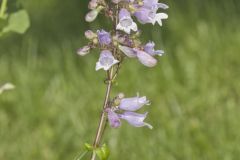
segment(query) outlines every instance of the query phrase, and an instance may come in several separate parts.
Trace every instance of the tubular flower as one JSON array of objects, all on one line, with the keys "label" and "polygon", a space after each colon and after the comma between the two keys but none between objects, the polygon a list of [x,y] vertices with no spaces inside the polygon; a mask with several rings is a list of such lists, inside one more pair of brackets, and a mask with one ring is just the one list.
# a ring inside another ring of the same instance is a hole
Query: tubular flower
[{"label": "tubular flower", "polygon": [[145,105],[149,105],[149,100],[147,100],[146,96],[141,97],[140,98],[138,94],[136,97],[128,98],[123,98],[120,102],[119,109],[130,111],[135,111],[139,109]]},{"label": "tubular flower", "polygon": [[102,45],[108,45],[112,42],[110,33],[109,33],[104,30],[100,30],[102,31],[97,31],[99,43]]},{"label": "tubular flower", "polygon": [[153,67],[157,64],[157,60],[153,57],[147,53],[141,50],[137,49],[133,49],[136,53],[138,60],[144,65],[148,67]]},{"label": "tubular flower", "polygon": [[117,30],[121,30],[129,34],[130,34],[131,30],[136,31],[137,31],[138,27],[137,29],[137,25],[132,19],[130,13],[127,9],[124,8],[120,10],[119,17],[119,21],[120,19],[119,23],[116,28]]},{"label": "tubular flower", "polygon": [[138,97],[126,98],[120,98],[120,104],[117,106],[116,107],[108,108],[105,110],[107,112],[108,116],[109,123],[111,127],[116,128],[120,126],[121,125],[120,120],[121,119],[125,120],[131,125],[135,127],[142,127],[146,126],[151,129],[153,128],[151,125],[145,122],[144,121],[147,115],[147,113],[141,114],[135,112],[135,111],[140,109],[141,108],[145,105],[149,105],[150,104],[146,97],[145,96],[141,97],[137,96]]},{"label": "tubular flower", "polygon": [[121,122],[118,114],[113,111],[109,108],[107,108],[106,111],[108,113],[107,116],[108,114],[108,119],[109,123],[112,128],[117,128],[121,126]]},{"label": "tubular flower", "polygon": [[144,51],[149,54],[153,56],[156,55],[162,56],[164,53],[164,51],[162,50],[156,50],[154,49],[155,45],[155,43],[153,42],[148,42],[144,47]]},{"label": "tubular flower", "polygon": [[137,18],[140,23],[144,24],[148,23],[152,23],[153,25],[157,22],[161,27],[162,25],[162,20],[168,18],[168,15],[165,13],[157,13],[157,12],[159,8],[166,9],[169,7],[167,5],[162,3],[158,3],[158,0],[144,0],[143,2],[143,6],[136,6],[136,12],[134,14],[136,18]]},{"label": "tubular flower", "polygon": [[104,69],[105,71],[109,70],[112,66],[120,62],[114,58],[112,54],[109,50],[103,50],[100,55],[100,57],[97,63],[96,64],[96,70]]},{"label": "tubular flower", "polygon": [[119,114],[119,116],[120,118],[125,120],[131,125],[135,127],[142,127],[146,126],[150,129],[154,128],[149,124],[145,122],[144,121],[148,113],[147,112],[143,114],[141,114],[133,112],[124,112],[123,114]]}]

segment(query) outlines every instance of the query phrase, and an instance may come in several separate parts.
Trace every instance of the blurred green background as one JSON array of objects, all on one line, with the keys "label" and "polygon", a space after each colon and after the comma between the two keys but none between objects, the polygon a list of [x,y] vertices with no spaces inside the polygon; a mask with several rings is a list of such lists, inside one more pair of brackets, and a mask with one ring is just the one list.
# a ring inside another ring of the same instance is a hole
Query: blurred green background
[{"label": "blurred green background", "polygon": [[[141,27],[144,35],[142,41],[154,40],[159,48],[164,49],[167,54],[159,59],[159,65],[152,69],[145,67],[135,60],[129,60],[125,61],[118,79],[118,85],[114,86],[113,95],[123,91],[128,96],[135,96],[137,91],[142,95],[146,95],[151,100],[152,105],[144,109],[150,112],[147,121],[154,126],[154,131],[146,128],[134,128],[125,123],[118,129],[112,129],[108,128],[104,140],[111,148],[111,160],[240,160],[240,66],[240,1],[234,0],[164,0],[171,7],[168,11],[169,17],[162,27],[147,25]],[[84,16],[87,12],[87,0],[71,0],[67,1],[49,0],[21,0],[22,5],[29,12],[31,20],[31,27],[25,35],[12,34],[0,39],[0,84],[11,82],[16,85],[16,90],[0,95],[0,160],[34,160],[72,160],[82,149],[84,143],[93,141],[96,130],[105,90],[103,71],[95,72],[95,63],[98,58],[97,51],[85,57],[79,57],[76,53],[77,49],[87,43],[84,37],[84,31],[88,29],[109,28],[109,23],[102,16],[92,24],[84,22]]]}]

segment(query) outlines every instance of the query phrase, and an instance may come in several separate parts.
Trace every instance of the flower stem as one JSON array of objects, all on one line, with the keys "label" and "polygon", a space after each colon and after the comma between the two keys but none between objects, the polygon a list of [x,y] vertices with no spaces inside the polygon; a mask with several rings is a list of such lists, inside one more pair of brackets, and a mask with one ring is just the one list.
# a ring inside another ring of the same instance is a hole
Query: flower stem
[{"label": "flower stem", "polygon": [[[120,67],[119,63],[116,70],[114,74],[114,66],[108,71],[107,72],[107,87],[104,102],[102,111],[101,116],[98,127],[97,132],[93,145],[94,148],[97,148],[99,146],[103,135],[106,127],[107,117],[105,110],[108,106],[108,104],[110,96],[112,86],[113,82],[116,78],[119,70],[119,65]],[[113,29],[116,34],[116,26],[118,22],[118,4],[115,9],[116,9],[115,16],[115,22],[113,22]],[[95,160],[96,156],[96,154],[94,151],[92,154],[91,160]],[[113,55],[116,55],[118,51],[118,49],[116,48],[114,48],[113,53]],[[105,0],[102,1],[106,3]]]},{"label": "flower stem", "polygon": [[[105,110],[108,106],[108,102],[110,97],[110,94],[112,86],[113,69],[112,67],[108,72],[107,70],[107,77],[108,81],[107,88],[104,101],[103,107],[102,111],[101,116],[98,127],[97,132],[93,145],[94,148],[97,148],[99,145],[104,132],[105,127],[107,119],[106,115]],[[95,160],[96,156],[96,154],[94,151],[91,158],[91,160]]]}]

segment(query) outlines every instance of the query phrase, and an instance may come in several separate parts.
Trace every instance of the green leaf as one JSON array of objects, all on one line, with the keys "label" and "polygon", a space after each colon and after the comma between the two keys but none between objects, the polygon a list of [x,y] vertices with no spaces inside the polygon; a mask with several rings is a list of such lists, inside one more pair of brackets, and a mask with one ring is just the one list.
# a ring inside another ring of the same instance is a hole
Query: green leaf
[{"label": "green leaf", "polygon": [[85,148],[89,151],[93,151],[94,147],[91,145],[87,143],[85,143]]},{"label": "green leaf", "polygon": [[29,27],[30,26],[30,22],[28,14],[25,9],[24,11],[23,9],[21,10],[20,10],[16,12],[9,15],[8,24],[3,30],[3,34],[4,33],[11,31],[22,34],[26,32],[26,31]]},{"label": "green leaf", "polygon": [[110,151],[106,144],[105,143],[102,147],[98,148],[95,150],[94,150],[99,158],[101,160],[107,160],[110,154]]}]

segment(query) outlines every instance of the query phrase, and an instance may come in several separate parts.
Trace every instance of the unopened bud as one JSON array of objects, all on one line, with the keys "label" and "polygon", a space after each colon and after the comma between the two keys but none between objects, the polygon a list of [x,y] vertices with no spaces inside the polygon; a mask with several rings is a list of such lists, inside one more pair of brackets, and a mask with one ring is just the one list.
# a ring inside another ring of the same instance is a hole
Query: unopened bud
[{"label": "unopened bud", "polygon": [[91,0],[88,5],[88,8],[91,9],[95,9],[98,5],[97,0]]},{"label": "unopened bud", "polygon": [[116,98],[114,101],[114,106],[119,106],[121,101],[119,98]]},{"label": "unopened bud", "polygon": [[118,96],[119,99],[123,99],[125,97],[124,93],[119,93]]},{"label": "unopened bud", "polygon": [[99,13],[99,12],[95,9],[91,11],[87,13],[87,14],[85,18],[85,19],[87,22],[91,22],[95,20],[97,17]]},{"label": "unopened bud", "polygon": [[84,56],[90,52],[90,46],[85,46],[81,48],[77,51],[77,53],[78,55],[83,56]]},{"label": "unopened bud", "polygon": [[97,37],[97,34],[90,30],[87,30],[85,33],[85,37],[90,40],[91,40],[96,37]]}]

